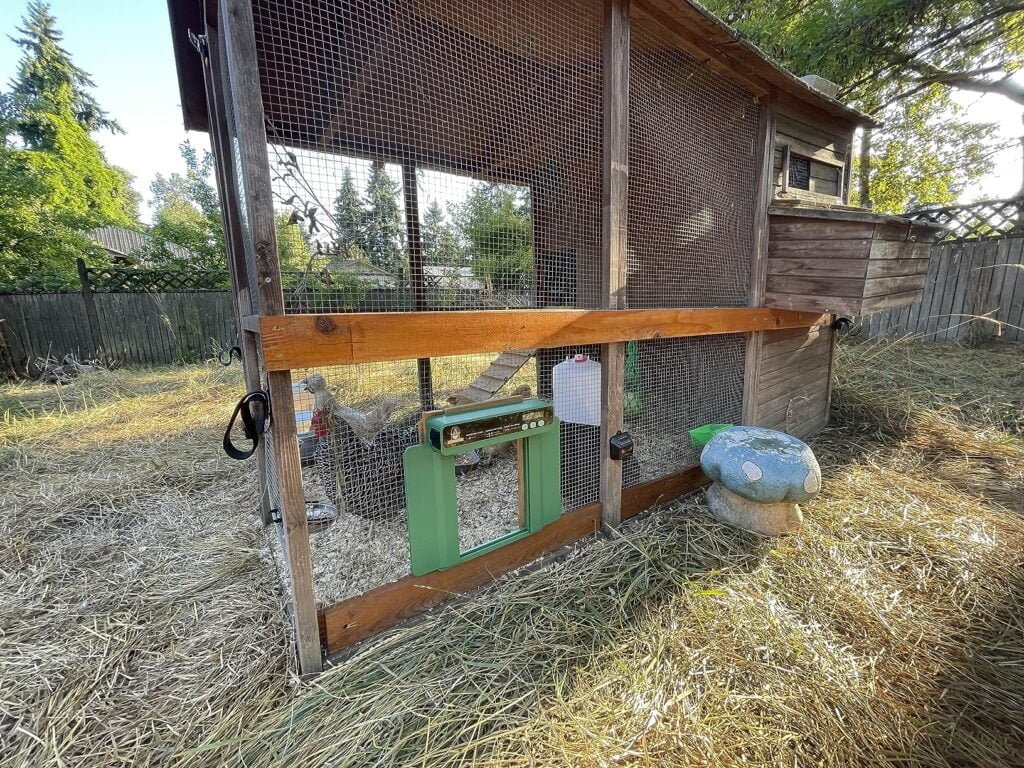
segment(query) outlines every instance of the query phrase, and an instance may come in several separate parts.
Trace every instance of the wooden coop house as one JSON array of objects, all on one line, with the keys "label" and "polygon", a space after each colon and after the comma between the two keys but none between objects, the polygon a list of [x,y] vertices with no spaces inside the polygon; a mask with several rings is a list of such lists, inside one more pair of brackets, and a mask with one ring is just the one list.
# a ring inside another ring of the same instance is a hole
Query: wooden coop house
[{"label": "wooden coop house", "polygon": [[[871,120],[781,68],[699,6],[682,0],[168,0],[186,127],[211,134],[248,390],[268,392],[273,419],[256,455],[264,519],[280,533],[278,553],[302,672],[318,671],[323,658],[437,604],[705,483],[688,430],[714,423],[765,425],[808,438],[828,422],[834,318],[912,302],[922,289],[932,229],[848,207],[851,134]],[[320,531],[307,522],[310,503],[337,511],[334,524]]]}]

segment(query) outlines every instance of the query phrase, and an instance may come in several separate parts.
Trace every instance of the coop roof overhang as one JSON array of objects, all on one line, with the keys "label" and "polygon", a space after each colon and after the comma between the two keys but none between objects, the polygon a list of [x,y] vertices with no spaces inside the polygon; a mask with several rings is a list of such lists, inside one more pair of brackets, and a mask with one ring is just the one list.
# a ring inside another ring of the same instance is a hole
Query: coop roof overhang
[{"label": "coop roof overhang", "polygon": [[[633,0],[637,23],[654,22],[671,33],[672,41],[684,50],[728,77],[735,79],[760,96],[770,95],[774,99],[796,108],[801,108],[850,126],[873,126],[877,124],[869,117],[813,88],[773,61],[749,41],[744,40],[726,24],[698,4],[681,0]],[[168,0],[168,6],[185,129],[209,131],[209,118],[205,96],[202,64],[190,37],[204,32],[206,24],[216,25],[217,0]],[[430,1],[415,4],[425,8],[424,15],[430,16]],[[291,86],[296,93],[303,92],[303,83],[297,82]],[[313,91],[321,85],[311,82],[306,90]],[[312,6],[329,0],[312,0]]]}]

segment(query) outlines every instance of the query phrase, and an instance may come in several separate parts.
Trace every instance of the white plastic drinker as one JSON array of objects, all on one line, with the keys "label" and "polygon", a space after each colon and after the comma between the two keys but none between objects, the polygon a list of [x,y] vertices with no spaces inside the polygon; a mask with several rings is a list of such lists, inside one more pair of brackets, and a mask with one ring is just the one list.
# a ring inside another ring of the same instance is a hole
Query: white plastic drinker
[{"label": "white plastic drinker", "polygon": [[601,425],[601,365],[584,354],[578,354],[554,366],[552,383],[554,400],[555,415],[564,422],[597,426]]}]

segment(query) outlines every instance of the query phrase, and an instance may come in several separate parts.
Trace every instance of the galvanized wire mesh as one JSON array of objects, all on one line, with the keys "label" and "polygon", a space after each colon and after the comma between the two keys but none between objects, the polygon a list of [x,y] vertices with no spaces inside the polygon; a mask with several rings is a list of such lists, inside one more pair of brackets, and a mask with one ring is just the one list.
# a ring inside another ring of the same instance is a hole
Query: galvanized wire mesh
[{"label": "galvanized wire mesh", "polygon": [[630,153],[627,300],[630,308],[733,306],[747,306],[749,292],[757,130],[759,111],[755,98],[707,66],[679,50],[651,20],[632,24],[630,56]]},{"label": "galvanized wire mesh", "polygon": [[[291,3],[255,0],[253,10],[286,311],[299,312],[548,307],[600,306],[602,107],[602,5],[540,0],[526,4],[508,0],[307,0]],[[600,383],[582,372],[599,363],[599,347],[591,346],[296,370],[306,499],[333,501],[344,518],[336,533],[313,539],[316,574],[346,572],[346,581],[321,601],[352,595],[407,573],[402,451],[419,439],[416,425],[423,411],[528,389],[562,409],[562,504],[568,510],[599,500],[600,422],[577,412],[599,404]],[[631,308],[745,306],[748,298],[757,103],[750,95],[679,50],[648,20],[634,26],[631,54],[631,129],[627,301]],[[744,339],[740,335],[629,344],[625,420],[637,439],[637,455],[622,468],[625,486],[660,477],[697,461],[685,431],[708,422],[740,421]],[[460,476],[458,504],[468,532],[464,549],[510,530],[515,459],[506,452]],[[458,333],[458,314],[439,322],[439,332]],[[257,289],[251,239],[246,244],[251,288]],[[272,464],[267,471],[275,498],[277,481]]]},{"label": "galvanized wire mesh", "polygon": [[688,434],[689,430],[711,423],[741,424],[742,414],[745,337],[742,333],[724,335],[632,342],[627,347],[624,416],[625,428],[634,436],[637,471],[624,474],[624,485],[628,486],[667,475],[698,463],[701,448],[693,445]]},{"label": "galvanized wire mesh", "polygon": [[257,0],[253,6],[283,268],[305,275],[286,295],[289,312],[493,308],[597,305],[599,282],[602,6],[544,2],[429,0],[370,0],[285,3]]},{"label": "galvanized wire mesh", "polygon": [[[751,95],[706,65],[679,50],[666,32],[650,19],[632,20],[630,62],[630,168],[628,206],[627,304],[631,308],[746,306],[749,298],[758,103]],[[635,466],[623,468],[623,484],[629,486],[661,477],[699,462],[699,448],[692,446],[687,430],[710,423],[741,423],[745,341],[743,334],[634,342],[627,345],[623,422],[635,439]]]}]

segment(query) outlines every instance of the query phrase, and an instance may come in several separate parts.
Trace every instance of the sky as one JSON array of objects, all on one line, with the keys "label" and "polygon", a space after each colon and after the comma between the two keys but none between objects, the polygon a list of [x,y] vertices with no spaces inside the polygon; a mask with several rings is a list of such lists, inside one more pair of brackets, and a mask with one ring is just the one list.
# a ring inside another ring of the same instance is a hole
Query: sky
[{"label": "sky", "polygon": [[[185,170],[177,146],[188,137],[199,148],[210,147],[206,133],[184,131],[165,0],[50,0],[51,9],[64,33],[64,45],[77,65],[91,74],[96,84],[94,94],[103,107],[125,128],[125,135],[97,134],[109,161],[124,168],[135,176],[134,185],[146,202],[150,197],[149,185],[156,174]],[[963,194],[963,201],[1010,196],[1020,189],[1022,176],[1021,150],[1015,146],[998,157],[995,170]],[[957,98],[973,118],[1000,123],[1001,134],[1007,138],[1021,135],[1020,109],[1000,97],[964,93]],[[0,41],[0,87],[5,87],[15,71],[20,52],[5,34]],[[1,0],[0,5],[0,30],[12,32],[19,23],[27,4],[22,0]]]}]

